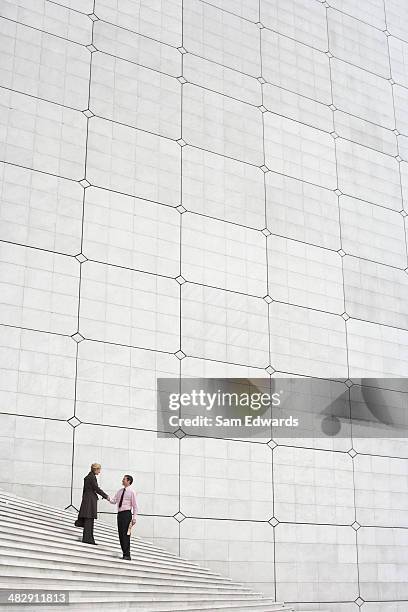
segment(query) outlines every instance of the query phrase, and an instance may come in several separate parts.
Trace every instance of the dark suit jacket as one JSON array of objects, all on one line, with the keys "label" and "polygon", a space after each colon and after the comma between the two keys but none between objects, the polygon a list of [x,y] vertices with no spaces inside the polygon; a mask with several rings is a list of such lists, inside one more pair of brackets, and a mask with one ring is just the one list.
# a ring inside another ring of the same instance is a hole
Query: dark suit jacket
[{"label": "dark suit jacket", "polygon": [[98,494],[105,499],[109,496],[104,491],[99,488],[95,474],[91,471],[84,479],[83,492],[82,500],[78,516],[81,518],[90,518],[97,519],[97,506]]}]

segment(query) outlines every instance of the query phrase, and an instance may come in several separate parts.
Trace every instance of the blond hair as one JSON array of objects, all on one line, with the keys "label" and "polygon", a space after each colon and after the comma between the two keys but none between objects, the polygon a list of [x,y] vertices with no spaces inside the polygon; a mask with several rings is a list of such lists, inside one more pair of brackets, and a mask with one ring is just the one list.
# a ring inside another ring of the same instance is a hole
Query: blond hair
[{"label": "blond hair", "polygon": [[91,471],[94,472],[96,470],[101,468],[101,465],[98,463],[95,463],[91,464]]}]

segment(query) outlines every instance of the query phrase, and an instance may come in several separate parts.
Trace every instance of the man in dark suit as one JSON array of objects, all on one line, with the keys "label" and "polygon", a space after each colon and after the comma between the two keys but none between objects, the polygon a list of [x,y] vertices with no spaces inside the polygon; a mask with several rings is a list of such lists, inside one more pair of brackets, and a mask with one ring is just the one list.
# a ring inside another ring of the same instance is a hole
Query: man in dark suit
[{"label": "man in dark suit", "polygon": [[94,525],[94,521],[97,517],[97,506],[98,494],[105,499],[109,497],[103,490],[99,488],[96,476],[101,472],[101,465],[97,463],[93,463],[91,466],[91,470],[84,479],[82,500],[77,520],[75,525],[79,527],[83,527],[83,535],[82,542],[95,545],[96,544],[93,533]]}]

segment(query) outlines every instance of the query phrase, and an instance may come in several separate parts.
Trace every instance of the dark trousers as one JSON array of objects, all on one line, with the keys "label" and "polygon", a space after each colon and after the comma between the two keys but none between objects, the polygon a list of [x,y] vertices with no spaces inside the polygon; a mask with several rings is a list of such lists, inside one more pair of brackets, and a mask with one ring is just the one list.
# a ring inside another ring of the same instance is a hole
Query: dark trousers
[{"label": "dark trousers", "polygon": [[82,542],[85,543],[91,544],[95,544],[94,536],[93,532],[94,526],[94,519],[92,518],[84,518],[83,521],[84,526],[83,529],[83,535]]},{"label": "dark trousers", "polygon": [[130,510],[126,510],[124,511],[119,511],[117,515],[117,524],[120,543],[124,557],[130,557],[130,536],[126,534],[131,520],[132,520],[132,514]]}]

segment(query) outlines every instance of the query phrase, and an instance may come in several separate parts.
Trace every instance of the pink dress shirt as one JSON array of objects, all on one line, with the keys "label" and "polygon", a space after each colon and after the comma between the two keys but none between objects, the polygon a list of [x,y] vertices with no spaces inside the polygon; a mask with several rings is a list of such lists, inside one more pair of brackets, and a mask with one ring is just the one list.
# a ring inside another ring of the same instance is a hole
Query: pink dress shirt
[{"label": "pink dress shirt", "polygon": [[[126,510],[131,510],[133,515],[134,520],[138,512],[138,509],[135,491],[130,486],[126,487],[121,507],[118,507],[118,512]],[[119,504],[122,494],[124,486],[116,492],[114,496],[110,498],[110,503],[115,504]]]}]

